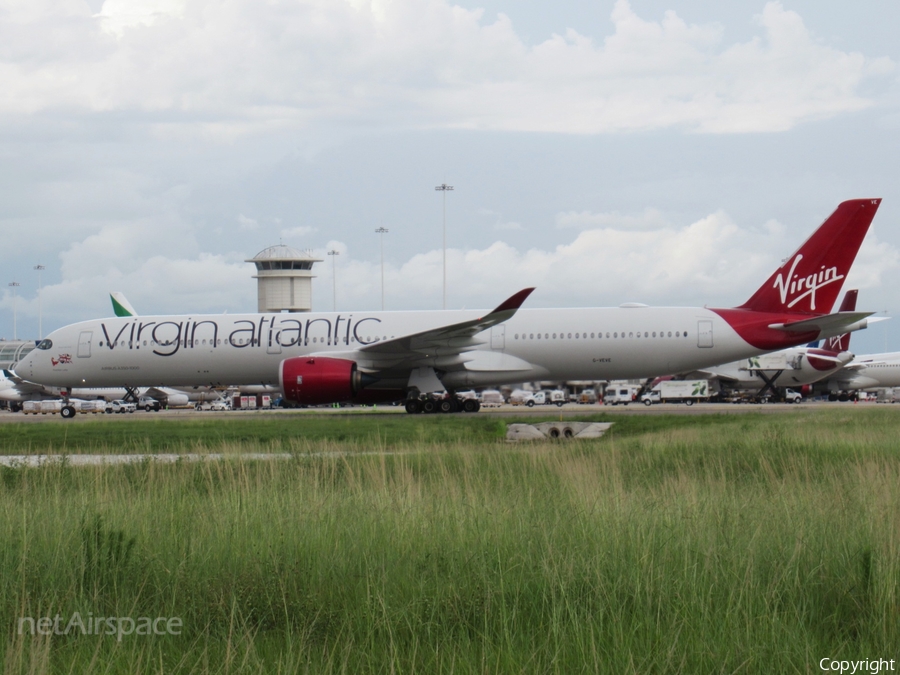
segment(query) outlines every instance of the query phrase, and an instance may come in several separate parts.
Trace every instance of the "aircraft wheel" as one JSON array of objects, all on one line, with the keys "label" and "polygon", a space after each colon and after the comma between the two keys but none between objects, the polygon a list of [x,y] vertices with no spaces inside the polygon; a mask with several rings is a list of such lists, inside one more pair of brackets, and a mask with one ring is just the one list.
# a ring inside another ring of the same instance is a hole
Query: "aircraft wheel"
[{"label": "aircraft wheel", "polygon": [[422,411],[427,414],[430,414],[436,412],[437,408],[436,402],[432,399],[428,399],[423,402],[422,407]]},{"label": "aircraft wheel", "polygon": [[442,413],[448,413],[453,412],[454,405],[450,399],[443,399],[438,402],[437,407],[438,411]]},{"label": "aircraft wheel", "polygon": [[477,400],[473,399],[465,399],[462,404],[462,408],[463,412],[470,413],[477,412],[479,404]]},{"label": "aircraft wheel", "polygon": [[422,407],[420,399],[408,399],[405,403],[405,409],[407,413],[412,414],[417,414],[422,412]]},{"label": "aircraft wheel", "polygon": [[67,405],[61,408],[60,414],[62,418],[69,419],[74,418],[76,412],[74,407],[70,405]]}]

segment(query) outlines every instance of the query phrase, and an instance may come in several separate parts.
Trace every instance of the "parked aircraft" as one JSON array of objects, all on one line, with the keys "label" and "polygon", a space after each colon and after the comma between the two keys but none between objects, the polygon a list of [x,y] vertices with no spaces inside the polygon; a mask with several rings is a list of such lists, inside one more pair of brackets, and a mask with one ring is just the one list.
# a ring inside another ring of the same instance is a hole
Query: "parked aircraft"
[{"label": "parked aircraft", "polygon": [[856,356],[854,361],[818,384],[816,388],[828,393],[833,398],[837,398],[848,392],[884,388],[900,387],[900,352],[889,352]]},{"label": "parked aircraft", "polygon": [[[802,388],[824,379],[840,370],[855,357],[849,350],[850,332],[827,339],[820,349],[817,342],[761,355],[754,356],[734,362],[693,371],[683,375],[685,380],[703,378],[717,380],[722,391],[754,392],[758,399],[777,394],[776,387]],[[840,307],[840,312],[853,312],[856,308],[858,291],[854,289],[847,292]]]},{"label": "parked aircraft", "polygon": [[[419,393],[540,380],[641,378],[702,368],[863,328],[871,312],[824,313],[831,309],[881,200],[865,199],[843,202],[810,237],[742,306],[728,309],[661,307],[629,304],[616,308],[519,309],[533,289],[519,291],[490,312],[452,311],[153,316],[110,318],[80,322],[54,331],[15,368],[22,378],[58,386],[119,386],[259,384],[280,386],[286,399],[309,405],[344,401],[371,402],[405,399],[408,412],[420,411]],[[440,404],[445,411],[478,408],[451,395]]]},{"label": "parked aircraft", "polygon": [[66,398],[73,398],[85,400],[96,400],[101,399],[109,401],[123,399],[136,401],[142,396],[149,396],[169,406],[185,406],[192,402],[210,401],[221,398],[220,392],[210,392],[207,387],[202,391],[192,392],[182,391],[166,387],[152,387],[144,389],[135,389],[123,386],[117,387],[87,388],[77,387],[71,388],[48,386],[27,381],[4,369],[0,374],[0,401],[6,401],[13,410],[18,409],[18,405],[26,401]]}]

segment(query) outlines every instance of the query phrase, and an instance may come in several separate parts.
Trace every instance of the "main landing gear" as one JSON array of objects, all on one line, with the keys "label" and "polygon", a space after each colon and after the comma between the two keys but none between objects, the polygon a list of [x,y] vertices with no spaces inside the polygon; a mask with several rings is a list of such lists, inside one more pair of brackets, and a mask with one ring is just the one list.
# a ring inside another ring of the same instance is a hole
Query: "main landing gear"
[{"label": "main landing gear", "polygon": [[410,414],[427,413],[456,413],[460,412],[473,413],[480,411],[480,402],[473,398],[461,398],[453,394],[450,394],[441,398],[436,398],[432,396],[420,397],[414,395],[407,399],[405,403],[406,412]]}]

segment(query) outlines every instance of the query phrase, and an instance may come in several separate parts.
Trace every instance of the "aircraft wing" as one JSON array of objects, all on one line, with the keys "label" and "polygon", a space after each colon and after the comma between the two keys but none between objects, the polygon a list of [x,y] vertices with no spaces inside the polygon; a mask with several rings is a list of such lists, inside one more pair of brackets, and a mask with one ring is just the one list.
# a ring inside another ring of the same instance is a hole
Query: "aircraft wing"
[{"label": "aircraft wing", "polygon": [[4,377],[6,378],[16,386],[16,390],[23,394],[42,393],[46,390],[44,386],[23,379],[11,371],[4,369],[2,372]]},{"label": "aircraft wing", "polygon": [[[474,350],[485,342],[475,337],[480,333],[511,318],[535,288],[526,288],[513,295],[483,317],[386,340],[360,347],[347,356],[357,361],[359,369],[363,372],[376,373],[388,370],[396,371],[419,367],[426,363],[436,367],[459,366],[467,361],[464,352]],[[507,364],[500,369],[520,369],[528,363]],[[322,356],[337,356],[333,353],[323,353]],[[511,361],[521,361],[510,356]]]}]

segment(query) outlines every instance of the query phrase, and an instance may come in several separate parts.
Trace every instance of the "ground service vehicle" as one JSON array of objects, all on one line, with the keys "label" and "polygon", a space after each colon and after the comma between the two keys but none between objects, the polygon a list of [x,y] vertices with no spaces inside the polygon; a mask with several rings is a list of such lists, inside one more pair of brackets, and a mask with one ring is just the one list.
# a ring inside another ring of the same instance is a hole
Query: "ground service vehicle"
[{"label": "ground service vehicle", "polygon": [[[652,391],[658,394],[659,402],[683,402],[690,407],[694,402],[708,400],[711,394],[708,380],[668,380],[660,382],[654,386]],[[654,401],[645,393],[641,398],[642,402],[649,407]]]},{"label": "ground service vehicle", "polygon": [[121,399],[112,401],[106,404],[106,413],[133,413],[136,411],[137,407],[135,403],[126,401]]},{"label": "ground service vehicle", "polygon": [[139,401],[137,407],[141,408],[147,412],[154,411],[158,412],[161,408],[161,404],[157,399],[147,396],[142,396]]},{"label": "ground service vehicle", "polygon": [[611,383],[606,389],[603,399],[604,404],[616,406],[620,404],[627,405],[635,400],[639,386],[637,385],[629,385],[615,384]]}]

